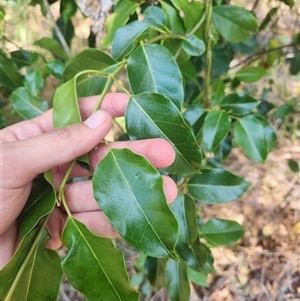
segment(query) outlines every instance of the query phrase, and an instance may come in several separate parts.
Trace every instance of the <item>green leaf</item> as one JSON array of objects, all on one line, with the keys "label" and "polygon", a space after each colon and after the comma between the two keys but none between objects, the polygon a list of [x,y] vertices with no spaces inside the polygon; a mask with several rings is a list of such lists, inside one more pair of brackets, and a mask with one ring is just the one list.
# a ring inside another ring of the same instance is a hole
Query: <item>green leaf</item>
[{"label": "green leaf", "polygon": [[24,86],[30,90],[33,95],[37,95],[39,91],[43,88],[44,84],[44,81],[42,73],[38,70],[33,70],[25,75],[24,82]]},{"label": "green leaf", "polygon": [[298,173],[300,170],[299,163],[296,161],[292,159],[289,159],[288,161],[288,165],[291,171],[296,172],[294,173]]},{"label": "green leaf", "polygon": [[294,0],[276,0],[282,2],[288,6],[290,7],[291,10],[293,8],[295,4]]},{"label": "green leaf", "polygon": [[33,52],[22,49],[18,49],[20,50],[13,51],[9,54],[11,54],[11,57],[16,64],[18,68],[21,68],[25,66],[29,66],[33,64],[33,63],[37,61],[38,55],[36,52]]},{"label": "green leaf", "polygon": [[[0,292],[1,300],[19,301],[36,300],[44,300],[55,301],[57,297],[61,280],[62,273],[60,263],[60,257],[55,251],[45,248],[45,243],[49,237],[45,229],[42,235],[40,228],[37,228],[22,240],[14,256],[0,272],[0,277],[1,281],[0,288]],[[30,248],[35,244],[36,244],[34,248],[30,250]],[[39,240],[38,245],[35,240]]]},{"label": "green leaf", "polygon": [[1,85],[4,87],[12,90],[17,87],[21,85],[22,85],[23,79],[23,78],[19,72],[16,63],[5,55],[4,52],[0,51],[0,63],[1,81]]},{"label": "green leaf", "polygon": [[64,229],[62,236],[63,243],[68,249],[68,253],[62,262],[62,266],[65,273],[72,286],[84,294],[89,301],[104,300],[137,301],[139,295],[131,286],[126,271],[123,253],[115,248],[111,240],[106,238],[99,237],[93,234],[87,229],[85,225],[73,218],[69,218]]},{"label": "green leaf", "polygon": [[163,181],[159,173],[145,158],[134,153],[127,149],[118,150],[116,149],[110,151],[102,161],[98,165],[94,173],[93,180],[93,186],[94,196],[100,207],[114,227],[127,242],[147,255],[155,257],[166,257],[170,256],[176,258],[174,251],[176,242],[178,237],[178,225],[175,217],[167,204],[163,189]]},{"label": "green leaf", "polygon": [[239,119],[235,124],[234,129],[234,133],[235,139],[237,143],[243,150],[246,155],[253,161],[259,163],[263,163],[267,157],[268,151],[268,145],[266,140],[264,127],[254,115],[249,115]]},{"label": "green leaf", "polygon": [[293,109],[293,105],[289,103],[286,103],[280,106],[276,109],[274,114],[274,118],[283,118],[287,116],[291,113],[292,113]]},{"label": "green leaf", "polygon": [[74,57],[68,64],[64,72],[63,77],[64,81],[68,81],[75,76],[80,72],[84,71],[97,72],[106,74],[110,72],[108,71],[112,71],[112,67],[118,63],[105,53],[97,49],[85,49]]},{"label": "green leaf", "polygon": [[84,97],[96,95],[100,95],[102,92],[107,82],[107,77],[105,77],[101,75],[96,73],[92,74],[87,73],[81,75],[77,78],[76,85],[77,97]]},{"label": "green leaf", "polygon": [[10,98],[13,106],[17,113],[25,119],[31,119],[43,113],[49,109],[48,103],[45,101],[32,94],[29,90],[24,87],[19,87],[12,93]]},{"label": "green leaf", "polygon": [[212,18],[213,24],[219,33],[227,40],[232,43],[238,43],[250,37],[254,33],[258,31],[258,25],[256,20],[253,14],[245,9],[241,7],[233,5],[222,5],[217,7],[213,7],[213,13]]},{"label": "green leaf", "polygon": [[242,116],[251,113],[260,103],[261,102],[257,100],[246,94],[244,95],[232,94],[228,94],[230,95],[225,96],[221,102],[220,104],[222,109],[226,110],[230,114],[237,116]]},{"label": "green leaf", "polygon": [[[131,89],[134,94],[138,94],[144,92],[157,92],[162,94],[171,99],[179,109],[181,109],[184,97],[182,76],[179,68],[175,60],[169,51],[165,47],[155,44],[147,44],[137,48],[131,55],[128,61],[127,70],[129,82]],[[162,66],[162,61],[163,63],[163,69]]]},{"label": "green leaf", "polygon": [[211,92],[212,104],[213,106],[218,105],[219,105],[224,96],[225,88],[225,86],[223,80],[219,79],[219,80],[214,81],[212,85],[211,86]]},{"label": "green leaf", "polygon": [[207,283],[207,275],[206,273],[198,272],[190,268],[188,268],[188,277],[190,281],[201,287],[209,287],[209,285]]},{"label": "green leaf", "polygon": [[64,79],[63,78],[63,74],[65,67],[66,66],[62,63],[58,61],[48,61],[45,67],[45,71],[49,74],[53,75],[56,78],[60,80]]},{"label": "green leaf", "polygon": [[148,25],[142,22],[138,21],[134,21],[122,27],[117,30],[112,42],[112,57],[117,60],[121,60],[128,55],[133,51],[138,40],[144,39],[148,34]]},{"label": "green leaf", "polygon": [[293,57],[289,59],[288,58],[288,63],[289,61],[290,66],[289,70],[291,75],[296,75],[300,70],[300,55],[299,53],[295,53]]},{"label": "green leaf", "polygon": [[45,37],[34,42],[34,45],[38,46],[52,53],[53,55],[58,57],[66,61],[70,60],[68,55],[65,51],[61,45],[58,41],[51,38],[47,38]]},{"label": "green leaf", "polygon": [[207,241],[212,245],[215,246],[228,245],[236,242],[245,234],[245,229],[236,222],[235,221],[215,218],[211,218],[208,222],[203,225],[201,229],[202,233]]},{"label": "green leaf", "polygon": [[165,275],[166,258],[155,258],[148,256],[147,257],[144,266],[144,272],[146,276],[150,283],[157,291],[166,286]]},{"label": "green leaf", "polygon": [[214,151],[221,142],[223,140],[224,140],[228,133],[231,127],[231,120],[227,113],[223,111],[210,111],[206,116],[204,121],[203,130],[203,139],[204,147],[209,151]]},{"label": "green leaf", "polygon": [[145,23],[158,29],[164,30],[165,31],[166,30],[167,22],[167,17],[162,9],[156,6],[148,6],[144,12],[144,21]]},{"label": "green leaf", "polygon": [[167,260],[166,268],[167,290],[169,298],[173,301],[185,301],[189,300],[190,292],[190,286],[187,273],[187,267],[184,261],[177,262],[171,259]]},{"label": "green leaf", "polygon": [[222,141],[219,145],[214,151],[215,157],[218,161],[223,162],[229,155],[231,151],[232,147],[232,141],[231,136],[229,133],[223,141],[222,139]]},{"label": "green leaf", "polygon": [[185,31],[182,19],[180,18],[179,13],[174,7],[163,1],[160,3],[163,10],[167,17],[168,23],[169,21],[169,26],[173,34],[184,34],[185,32]]},{"label": "green leaf", "polygon": [[261,67],[255,67],[247,66],[238,71],[235,75],[240,81],[248,83],[252,83],[257,81],[259,80],[267,74],[265,69]]},{"label": "green leaf", "polygon": [[200,149],[196,142],[195,137],[190,127],[186,123],[180,112],[171,100],[160,94],[152,93],[144,93],[130,97],[125,116],[126,128],[129,135],[132,139],[163,138],[170,142],[174,148],[176,153],[176,157],[174,163],[167,170],[171,173],[177,173],[187,175],[192,173],[199,172],[202,156]]},{"label": "green leaf", "polygon": [[261,31],[265,29],[270,22],[275,15],[276,17],[277,12],[279,8],[280,7],[273,7],[275,8],[271,8],[269,12],[268,12],[266,16],[263,20],[260,26],[259,27],[259,31]]},{"label": "green leaf", "polygon": [[277,137],[275,132],[273,128],[272,128],[267,120],[268,119],[266,119],[260,115],[257,115],[256,113],[255,117],[258,122],[263,126],[264,130],[265,137],[267,144],[268,148],[268,152],[271,152],[275,146],[277,142]]},{"label": "green leaf", "polygon": [[117,30],[122,26],[126,24],[129,19],[130,15],[134,12],[139,5],[139,3],[129,0],[121,0],[123,1],[118,1],[118,2],[114,9],[114,12],[107,17],[106,22],[107,35],[101,40],[101,48],[106,48],[110,45]]},{"label": "green leaf", "polygon": [[189,35],[183,42],[182,46],[185,52],[192,56],[199,56],[203,54],[205,50],[205,46],[204,42],[193,35]]},{"label": "green leaf", "polygon": [[191,31],[197,24],[201,19],[203,14],[204,14],[205,6],[201,3],[197,1],[193,2],[191,2],[184,0],[171,0],[172,4],[175,6],[178,11],[182,11],[184,15],[183,21],[187,32]]},{"label": "green leaf", "polygon": [[179,226],[179,240],[191,246],[194,241],[198,238],[196,209],[195,206],[194,201],[190,196],[186,195],[179,195],[175,200],[170,206],[178,222]]},{"label": "green leaf", "polygon": [[43,179],[35,179],[29,196],[25,206],[22,211],[19,217],[19,235],[21,239],[27,235],[37,224],[40,219],[50,213],[53,209],[55,205],[56,201],[56,196],[55,189],[47,180]]},{"label": "green leaf", "polygon": [[68,125],[79,123],[82,121],[78,104],[77,99],[77,95],[75,86],[76,84],[76,77],[63,84],[56,90],[53,101],[53,124],[55,128],[60,128],[64,127]]},{"label": "green leaf", "polygon": [[227,171],[223,169],[203,169],[201,174],[193,175],[189,178],[187,186],[188,190],[192,197],[196,199],[201,202],[211,204],[219,204],[229,202],[237,199],[244,194],[251,184],[252,183],[247,182],[242,178]]},{"label": "green leaf", "polygon": [[183,117],[189,122],[193,129],[195,135],[197,135],[203,126],[205,118],[207,114],[202,106],[194,104],[192,106],[191,104],[183,114]]},{"label": "green leaf", "polygon": [[235,53],[236,52],[243,54],[253,54],[256,50],[258,45],[258,41],[256,35],[254,35],[243,41],[239,43],[233,44],[230,45]]},{"label": "green leaf", "polygon": [[198,239],[190,246],[189,246],[179,240],[176,246],[176,249],[181,258],[183,258],[188,267],[192,268],[194,270],[201,272],[203,267],[205,264],[207,260],[207,251],[204,245]]}]

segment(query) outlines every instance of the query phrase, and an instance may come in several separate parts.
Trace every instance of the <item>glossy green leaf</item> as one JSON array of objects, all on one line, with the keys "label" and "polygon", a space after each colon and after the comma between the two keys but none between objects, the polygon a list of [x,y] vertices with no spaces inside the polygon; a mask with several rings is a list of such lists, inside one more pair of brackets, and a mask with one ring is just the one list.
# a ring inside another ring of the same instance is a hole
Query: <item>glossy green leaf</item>
[{"label": "glossy green leaf", "polygon": [[186,175],[192,173],[199,172],[202,155],[191,128],[187,125],[180,112],[173,102],[171,100],[160,94],[152,93],[143,93],[131,97],[126,112],[125,117],[127,132],[132,139],[163,138],[170,142],[174,148],[176,153],[176,157],[174,163],[167,170],[171,173],[177,173]]},{"label": "glossy green leaf", "polygon": [[157,291],[166,286],[165,275],[166,258],[155,258],[148,256],[145,261],[144,268],[144,272],[146,276],[150,283]]},{"label": "glossy green leaf", "polygon": [[76,77],[63,84],[56,90],[53,101],[53,123],[55,128],[60,128],[64,127],[68,125],[79,123],[82,121],[77,100],[77,95],[75,86],[76,84]]},{"label": "glossy green leaf", "polygon": [[259,80],[267,74],[265,69],[261,67],[251,67],[247,66],[238,71],[235,75],[240,81],[248,83],[252,83],[255,82]]},{"label": "glossy green leaf", "polygon": [[163,182],[160,174],[145,158],[134,153],[127,149],[118,150],[116,149],[110,151],[102,161],[98,165],[94,173],[93,180],[93,186],[94,196],[101,209],[109,219],[114,227],[127,242],[147,255],[155,257],[166,257],[170,256],[176,258],[174,251],[176,242],[178,237],[178,224],[174,216],[167,203],[163,188]]},{"label": "glossy green leaf", "polygon": [[25,206],[22,211],[19,217],[19,235],[21,239],[31,231],[37,224],[40,219],[50,213],[53,209],[56,203],[56,196],[55,189],[47,180],[43,179],[35,179],[29,196]]},{"label": "glossy green leaf", "polygon": [[[57,252],[45,248],[46,241],[49,237],[45,229],[42,235],[40,227],[34,230],[26,237],[22,241],[17,251],[14,256],[0,272],[0,292],[1,300],[18,301],[33,301],[44,300],[55,301],[57,297],[61,280],[62,273],[60,263],[60,258]],[[35,247],[32,250],[31,247],[36,243]],[[38,239],[38,243],[34,241]]]},{"label": "glossy green leaf", "polygon": [[107,77],[103,77],[102,75],[96,73],[94,74],[86,74],[88,73],[80,75],[77,79],[76,84],[77,97],[85,97],[89,96],[100,95],[102,92],[107,82]]},{"label": "glossy green leaf", "polygon": [[207,283],[207,274],[202,272],[198,272],[190,268],[188,268],[188,277],[190,281],[197,285],[201,287],[209,287],[209,285]]},{"label": "glossy green leaf", "polygon": [[206,250],[207,254],[207,258],[205,263],[202,269],[202,272],[206,274],[215,274],[217,273],[215,269],[214,268],[214,257],[211,250],[207,245],[203,244],[203,245]]},{"label": "glossy green leaf", "polygon": [[205,118],[207,114],[204,110],[203,106],[198,105],[194,104],[195,105],[190,105],[187,109],[183,114],[183,117],[189,122],[192,127],[195,134],[196,136],[203,126]]},{"label": "glossy green leaf", "polygon": [[38,57],[38,55],[36,52],[24,50],[25,49],[18,49],[20,50],[13,51],[9,54],[11,54],[11,57],[16,64],[18,68],[21,68],[25,66],[29,66],[36,62]]},{"label": "glossy green leaf", "polygon": [[68,250],[66,257],[62,260],[62,266],[65,273],[72,286],[84,294],[89,301],[98,300],[138,301],[139,294],[131,287],[125,267],[124,256],[122,252],[116,249],[110,239],[96,236],[89,231],[85,225],[73,218],[69,218],[63,231],[62,238],[64,244]]},{"label": "glossy green leaf", "polygon": [[66,61],[70,60],[68,55],[65,51],[61,45],[58,41],[51,38],[44,37],[44,38],[38,40],[34,42],[34,45],[38,46],[52,53],[53,55],[58,57]]},{"label": "glossy green leaf", "polygon": [[231,136],[229,133],[223,141],[222,139],[222,141],[219,145],[215,150],[214,152],[215,156],[215,158],[221,162],[223,162],[229,155],[231,151],[232,147],[232,141]]},{"label": "glossy green leaf", "polygon": [[52,75],[56,78],[60,80],[64,79],[63,78],[63,74],[65,67],[66,66],[62,63],[58,61],[48,61],[46,65],[45,70],[47,73]]},{"label": "glossy green leaf", "polygon": [[221,5],[213,8],[213,14],[212,16],[213,24],[219,33],[227,40],[232,43],[238,43],[250,37],[254,33],[258,31],[258,25],[256,20],[253,14],[245,9],[239,6],[231,5]]},{"label": "glossy green leaf", "polygon": [[187,186],[190,194],[196,199],[201,202],[211,204],[219,204],[229,202],[239,198],[240,196],[244,194],[251,184],[242,178],[227,171],[223,169],[203,169],[201,174],[193,175],[189,178]]},{"label": "glossy green leaf", "polygon": [[203,54],[205,50],[205,46],[204,42],[195,36],[194,35],[190,35],[183,41],[182,46],[183,48],[189,55],[194,56],[199,56]]},{"label": "glossy green leaf", "polygon": [[25,75],[24,82],[25,87],[29,89],[33,95],[37,95],[39,91],[43,88],[44,84],[44,80],[41,71],[37,70],[33,70]]},{"label": "glossy green leaf", "polygon": [[277,138],[276,134],[274,130],[266,119],[260,115],[255,114],[257,115],[255,115],[256,120],[260,122],[264,129],[265,138],[267,143],[268,148],[268,152],[271,152],[275,146],[277,142]]},{"label": "glossy green leaf", "polygon": [[176,246],[176,249],[181,258],[183,258],[188,267],[192,268],[194,270],[199,271],[201,272],[203,267],[205,264],[207,260],[207,252],[205,247],[198,239],[190,246],[189,246],[179,240]]},{"label": "glossy green leaf", "polygon": [[235,124],[234,129],[234,136],[237,143],[243,150],[246,155],[254,162],[263,163],[267,157],[268,151],[268,145],[266,140],[264,127],[254,115],[249,115],[239,119]]},{"label": "glossy green leaf", "polygon": [[227,135],[231,127],[231,120],[226,112],[222,111],[210,111],[206,116],[204,121],[203,130],[203,141],[205,149],[206,149],[211,152],[215,150],[216,148]]},{"label": "glossy green leaf", "polygon": [[162,9],[156,6],[149,6],[144,12],[144,22],[151,26],[153,26],[158,29],[165,30],[167,25],[167,17]]},{"label": "glossy green leaf", "polygon": [[203,4],[197,1],[193,2],[191,2],[184,0],[171,0],[172,4],[176,7],[178,11],[182,11],[184,15],[183,21],[187,32],[191,31],[198,23],[201,19],[204,12],[205,8]]},{"label": "glossy green leaf", "polygon": [[[169,51],[163,46],[155,44],[147,44],[137,48],[131,55],[128,61],[127,70],[129,82],[131,89],[134,94],[138,94],[144,92],[158,92],[170,98],[176,105],[180,109],[181,109],[184,97],[182,76],[175,60]],[[163,63],[163,69],[162,66],[162,61]]]},{"label": "glossy green leaf", "polygon": [[132,52],[138,40],[142,40],[144,38],[148,35],[148,25],[143,22],[137,21],[129,23],[122,27],[117,30],[112,42],[112,57],[117,60],[121,60]]},{"label": "glossy green leaf", "polygon": [[64,81],[68,81],[80,72],[85,71],[90,71],[90,73],[97,72],[108,73],[109,69],[111,71],[113,66],[117,65],[117,62],[105,53],[97,49],[85,49],[74,57],[68,64],[64,72],[63,77]]},{"label": "glossy green leaf", "polygon": [[184,34],[185,32],[185,30],[182,19],[180,18],[179,13],[174,7],[167,3],[163,1],[160,3],[163,10],[167,17],[168,23],[169,21],[169,26],[171,30],[172,33],[177,34]]},{"label": "glossy green leaf", "polygon": [[246,94],[244,95],[232,94],[228,94],[230,95],[225,96],[221,102],[221,108],[225,110],[230,114],[238,116],[242,116],[251,113],[260,103],[259,101]]},{"label": "glossy green leaf", "polygon": [[114,12],[107,17],[106,22],[107,35],[101,40],[101,47],[103,48],[107,48],[112,42],[114,36],[117,30],[122,26],[126,24],[129,19],[130,15],[134,12],[139,5],[139,3],[129,0],[125,0],[121,1],[118,1],[117,5],[114,8]]},{"label": "glossy green leaf", "polygon": [[187,267],[184,261],[177,262],[171,259],[170,258],[167,262],[166,267],[166,272],[167,288],[168,296],[171,300],[172,301],[188,301],[190,296],[190,286],[188,277],[187,272]]},{"label": "glossy green leaf", "polygon": [[291,8],[293,8],[295,4],[294,0],[276,0],[279,1],[285,4]]},{"label": "glossy green leaf", "polygon": [[11,90],[21,85],[22,85],[23,79],[23,78],[19,72],[16,63],[5,55],[4,52],[0,51],[0,63],[1,81],[1,85],[6,88],[11,89]]},{"label": "glossy green leaf", "polygon": [[196,217],[196,210],[194,200],[190,196],[186,195],[179,195],[171,205],[171,208],[178,222],[179,226],[179,240],[191,246],[194,241],[198,238],[198,234]]},{"label": "glossy green leaf", "polygon": [[35,117],[40,115],[49,109],[48,103],[38,97],[33,95],[30,91],[24,87],[19,87],[12,93],[10,98],[13,106],[17,113],[25,119],[31,119]]},{"label": "glossy green leaf", "polygon": [[221,101],[224,97],[225,90],[225,86],[223,80],[219,79],[219,80],[214,81],[212,85],[211,86],[211,92],[212,104],[213,106],[218,105],[219,105]]},{"label": "glossy green leaf", "polygon": [[207,223],[205,223],[201,229],[203,235],[208,242],[209,243],[214,246],[226,245],[237,242],[245,233],[245,229],[236,222],[235,221],[215,218],[211,218]]}]

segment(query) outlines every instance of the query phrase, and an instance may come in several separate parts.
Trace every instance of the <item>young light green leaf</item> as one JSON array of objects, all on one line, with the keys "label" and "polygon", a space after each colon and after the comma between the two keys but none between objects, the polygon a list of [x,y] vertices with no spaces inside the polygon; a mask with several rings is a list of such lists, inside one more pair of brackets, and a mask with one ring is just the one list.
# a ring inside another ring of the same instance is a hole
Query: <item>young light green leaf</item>
[{"label": "young light green leaf", "polygon": [[70,60],[69,59],[69,56],[65,51],[59,42],[51,38],[44,37],[44,38],[38,40],[34,42],[34,46],[35,45],[47,50],[53,54],[53,55],[58,57],[66,61]]},{"label": "young light green leaf", "polygon": [[[61,280],[62,273],[60,263],[61,263],[59,255],[55,251],[45,248],[45,244],[49,236],[45,229],[42,235],[41,228],[37,228],[22,240],[17,251],[14,256],[0,272],[0,294],[1,300],[17,301],[40,300],[44,300],[55,301],[57,297]],[[30,248],[36,243],[35,249]],[[34,241],[38,239],[38,243]]]},{"label": "young light green leaf", "polygon": [[65,273],[72,286],[80,291],[91,301],[109,300],[122,301],[138,301],[139,294],[131,287],[126,271],[123,253],[115,248],[111,240],[107,238],[99,237],[91,233],[85,225],[73,218],[69,218],[64,229],[62,236],[63,243],[68,249],[68,253],[62,262],[62,266]]},{"label": "young light green leaf", "polygon": [[[129,82],[131,89],[134,94],[138,94],[144,92],[157,92],[162,94],[171,99],[179,109],[181,109],[184,97],[182,76],[175,60],[168,49],[160,45],[154,44],[147,44],[137,48],[131,55],[128,61],[127,70]],[[163,63],[163,69],[162,66],[162,61]]]},{"label": "young light green leaf", "polygon": [[197,271],[201,272],[203,267],[205,264],[207,260],[207,251],[204,245],[198,239],[190,246],[189,246],[179,240],[176,246],[176,249],[181,258],[183,258],[187,265],[189,267]]},{"label": "young light green leaf", "polygon": [[156,6],[149,6],[144,12],[144,22],[150,25],[151,26],[153,26],[158,29],[166,31],[167,21],[167,17],[162,9]]},{"label": "young light green leaf", "polygon": [[251,67],[247,66],[249,67],[245,67],[238,71],[235,75],[240,81],[247,83],[251,83],[255,82],[259,80],[267,74],[265,69],[261,67]]},{"label": "young light green leaf", "polygon": [[73,78],[77,74],[82,71],[89,70],[92,74],[92,71],[97,73],[98,72],[107,73],[113,70],[113,67],[116,66],[117,62],[105,53],[97,49],[85,49],[74,57],[67,65],[63,75],[63,78],[65,82]]},{"label": "young light green leaf", "polygon": [[53,209],[55,205],[56,201],[56,196],[55,189],[47,180],[43,179],[34,179],[32,189],[25,206],[22,211],[19,217],[19,235],[21,239],[27,235],[37,224],[40,219],[50,213]]},{"label": "young light green leaf", "polygon": [[94,196],[100,207],[120,235],[133,246],[149,256],[158,257],[172,257],[176,259],[176,255],[174,251],[176,242],[178,237],[178,224],[172,212],[167,204],[166,198],[163,191],[163,182],[160,174],[145,158],[134,153],[127,149],[116,150],[112,149],[98,165],[94,173],[93,180],[93,186]]},{"label": "young light green leaf", "polygon": [[231,127],[231,120],[227,113],[223,111],[210,111],[206,116],[204,121],[203,130],[203,142],[205,149],[212,152],[213,151],[218,147],[222,140],[224,140],[228,133]]},{"label": "young light green leaf", "polygon": [[109,47],[112,42],[114,36],[117,30],[122,26],[126,24],[130,16],[136,9],[139,5],[139,3],[129,0],[125,0],[121,1],[118,1],[115,7],[114,8],[114,12],[107,17],[106,21],[106,25],[107,33],[103,39],[101,41],[101,48],[103,49]]},{"label": "young light green leaf", "polygon": [[215,218],[212,218],[200,228],[203,235],[208,242],[210,244],[214,246],[226,245],[234,243],[240,239],[245,233],[245,229],[236,222],[231,220],[227,220]]},{"label": "young light green leaf", "polygon": [[254,162],[263,163],[268,155],[268,145],[266,139],[264,127],[257,119],[254,115],[248,115],[241,118],[235,123],[234,130],[234,136],[237,143],[243,150],[246,155]]},{"label": "young light green leaf", "polygon": [[196,210],[195,206],[194,201],[190,196],[186,195],[179,195],[175,200],[170,206],[179,224],[179,240],[191,246],[194,241],[198,238],[197,221]]},{"label": "young light green leaf", "polygon": [[148,25],[143,22],[138,21],[134,21],[125,25],[125,26],[121,27],[117,30],[112,42],[112,57],[117,60],[121,60],[128,55],[133,51],[137,41],[143,39],[148,33]]},{"label": "young light green leaf", "polygon": [[168,22],[172,33],[177,34],[184,34],[185,32],[185,30],[182,19],[181,19],[177,10],[172,6],[166,2],[163,1],[160,3],[163,10],[167,17]]},{"label": "young light green leaf", "polygon": [[38,70],[33,70],[25,75],[24,82],[24,86],[30,90],[33,95],[37,95],[39,91],[43,88],[44,84],[44,81],[42,73]]},{"label": "young light green leaf", "polygon": [[10,98],[13,106],[17,113],[25,119],[31,119],[40,115],[49,109],[48,103],[38,97],[33,95],[27,88],[23,87],[19,87],[12,93]]},{"label": "young light green leaf", "polygon": [[150,283],[157,291],[166,286],[165,277],[165,273],[166,259],[164,258],[155,258],[148,256],[147,257],[144,266],[144,272],[146,276]]},{"label": "young light green leaf", "polygon": [[189,178],[187,186],[190,194],[196,199],[201,202],[211,204],[219,204],[229,202],[239,198],[249,187],[252,183],[247,182],[242,178],[233,174],[228,171],[221,169],[203,169],[201,174],[193,175]]},{"label": "young light green leaf", "polygon": [[258,25],[256,20],[253,14],[245,9],[239,6],[231,5],[222,5],[213,8],[213,14],[212,16],[213,24],[219,33],[227,40],[232,43],[238,43],[245,40],[258,30]]},{"label": "young light green leaf", "polygon": [[190,35],[183,41],[182,46],[184,50],[187,53],[192,56],[199,56],[203,54],[205,50],[205,45],[203,41],[198,38],[194,35]]},{"label": "young light green leaf", "polygon": [[173,164],[167,170],[171,173],[177,173],[186,175],[199,172],[202,156],[201,152],[191,128],[186,123],[179,110],[171,100],[160,94],[146,92],[138,95],[132,96],[129,101],[125,116],[126,127],[129,135],[132,139],[163,138],[170,142],[174,148],[176,153],[176,158]]},{"label": "young light green leaf", "polygon": [[251,113],[260,103],[261,102],[257,100],[246,94],[244,95],[232,94],[228,94],[230,95],[225,96],[221,102],[220,104],[222,109],[226,110],[230,114],[237,116],[242,116]]},{"label": "young light green leaf", "polygon": [[190,292],[190,286],[187,271],[187,266],[184,261],[177,262],[171,259],[170,258],[167,262],[166,267],[166,271],[167,289],[168,295],[171,300],[172,301],[185,301],[189,300]]}]

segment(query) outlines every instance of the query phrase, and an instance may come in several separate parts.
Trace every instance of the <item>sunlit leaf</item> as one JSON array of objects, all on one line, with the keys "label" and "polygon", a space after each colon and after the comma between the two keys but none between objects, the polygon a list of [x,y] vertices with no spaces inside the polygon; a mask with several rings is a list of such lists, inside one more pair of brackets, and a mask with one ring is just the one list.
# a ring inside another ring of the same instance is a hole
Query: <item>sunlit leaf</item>
[{"label": "sunlit leaf", "polygon": [[14,108],[20,116],[21,116],[25,119],[31,119],[40,115],[49,109],[48,103],[38,97],[33,95],[30,91],[24,87],[18,87],[11,95],[11,101]]},{"label": "sunlit leaf", "polygon": [[139,294],[131,287],[126,271],[123,253],[115,248],[111,240],[107,238],[98,237],[90,232],[85,225],[73,218],[69,218],[64,229],[62,236],[63,243],[68,249],[67,255],[62,262],[62,266],[65,273],[72,286],[83,293],[89,300],[138,301]]},{"label": "sunlit leaf", "polygon": [[172,173],[189,174],[194,173],[199,171],[202,155],[191,128],[186,123],[178,109],[171,100],[160,94],[152,93],[143,93],[131,97],[127,108],[125,118],[127,130],[131,138],[135,139],[158,138],[163,138],[170,142],[174,148],[176,153],[176,158],[173,164],[167,170]]},{"label": "sunlit leaf", "polygon": [[[137,48],[130,56],[128,62],[127,70],[129,82],[131,89],[134,94],[138,94],[144,92],[157,92],[162,94],[171,99],[180,110],[183,102],[183,85],[182,76],[175,60],[169,51],[163,46],[155,44],[147,44]],[[163,69],[162,66],[162,61],[163,63]]]},{"label": "sunlit leaf", "polygon": [[234,43],[238,43],[250,37],[254,33],[258,30],[258,25],[256,20],[253,14],[245,9],[239,6],[231,5],[222,5],[213,8],[213,13],[212,17],[213,23],[218,32],[228,41]]},{"label": "sunlit leaf", "polygon": [[166,200],[163,189],[163,182],[159,173],[145,158],[134,153],[127,149],[118,150],[113,148],[98,165],[94,173],[93,180],[93,186],[94,196],[101,209],[109,219],[114,227],[130,244],[149,256],[158,257],[166,257],[170,256],[176,258],[174,251],[176,242],[178,237],[178,225],[176,219],[169,207]]},{"label": "sunlit leaf", "polygon": [[229,202],[239,198],[250,187],[250,183],[245,181],[244,179],[225,170],[221,169],[202,169],[201,174],[193,175],[189,178],[187,186],[190,194],[196,199],[201,202],[211,204],[219,204]]}]

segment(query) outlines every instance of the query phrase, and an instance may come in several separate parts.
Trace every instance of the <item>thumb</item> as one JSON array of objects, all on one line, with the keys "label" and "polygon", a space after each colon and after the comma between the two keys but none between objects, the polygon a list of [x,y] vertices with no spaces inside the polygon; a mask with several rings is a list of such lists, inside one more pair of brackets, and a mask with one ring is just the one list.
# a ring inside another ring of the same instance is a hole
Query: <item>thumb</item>
[{"label": "thumb", "polygon": [[20,171],[25,173],[26,178],[33,178],[37,175],[46,171],[56,166],[69,162],[78,157],[88,152],[101,142],[111,128],[112,122],[112,117],[105,111],[99,110],[82,123],[71,125],[63,128],[21,141],[11,142],[16,145],[12,147],[8,157],[13,158],[12,164],[17,167]]}]

